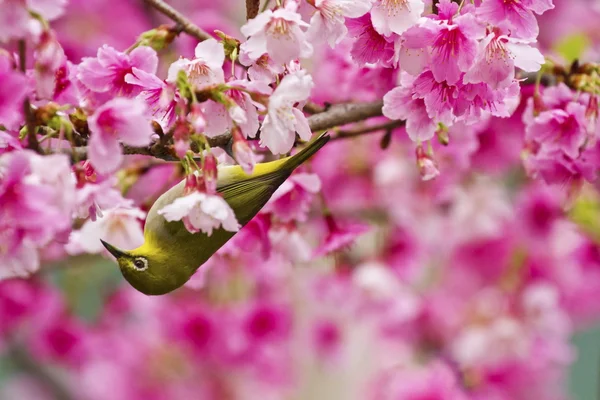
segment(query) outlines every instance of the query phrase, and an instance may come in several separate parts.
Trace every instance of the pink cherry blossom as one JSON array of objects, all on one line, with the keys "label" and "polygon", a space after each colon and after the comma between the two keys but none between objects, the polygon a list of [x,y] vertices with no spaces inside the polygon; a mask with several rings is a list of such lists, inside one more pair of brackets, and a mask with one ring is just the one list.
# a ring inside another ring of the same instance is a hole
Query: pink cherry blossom
[{"label": "pink cherry blossom", "polygon": [[159,122],[163,128],[170,127],[175,120],[175,109],[179,97],[173,84],[167,83],[151,73],[146,72],[142,70],[136,69],[133,73],[126,76],[125,81],[129,84],[138,86],[143,89],[138,96],[146,102],[155,120]]},{"label": "pink cherry blossom", "polygon": [[9,39],[25,37],[29,33],[36,30],[32,26],[34,23],[29,13],[30,10],[38,14],[43,18],[49,21],[56,19],[62,15],[67,2],[67,0],[3,0],[0,4],[0,34],[0,42],[8,41]]},{"label": "pink cherry blossom", "polygon": [[306,173],[296,173],[286,180],[276,191],[263,209],[264,212],[271,212],[282,221],[286,222],[294,220],[303,221],[307,219],[307,214],[315,194],[321,190],[321,182],[318,175]]},{"label": "pink cherry blossom", "polygon": [[375,0],[371,12],[371,16],[375,30],[381,34],[387,36],[393,33],[397,34],[401,34],[417,23],[424,11],[425,6],[423,0]]},{"label": "pink cherry blossom", "polygon": [[404,71],[401,76],[401,85],[387,93],[384,98],[383,114],[387,117],[394,120],[406,120],[406,131],[410,138],[416,142],[430,140],[433,136],[438,126],[433,119],[429,117],[424,100],[418,98],[414,100],[414,79]]},{"label": "pink cherry blossom", "polygon": [[313,252],[313,257],[320,257],[339,250],[349,246],[360,236],[366,233],[370,228],[368,225],[360,223],[349,223],[345,222],[341,224],[335,221],[332,216],[326,216],[325,219],[328,232],[323,243]]},{"label": "pink cherry blossom", "polygon": [[88,57],[84,58],[78,68],[78,78],[85,87],[94,92],[103,93],[107,93],[112,96],[117,96],[134,97],[142,91],[141,87],[127,82],[128,75],[135,74],[136,70],[140,70],[152,74],[156,73],[158,62],[158,58],[155,51],[149,47],[141,46],[136,48],[128,54],[120,52],[105,44],[104,46],[98,49],[96,58],[92,58]]},{"label": "pink cherry blossom", "polygon": [[27,81],[26,77],[21,73],[15,70],[16,66],[11,58],[0,54],[0,124],[10,128],[14,128],[22,121],[22,117],[23,102],[28,92]]},{"label": "pink cherry blossom", "polygon": [[295,105],[300,102],[304,102],[309,96],[313,85],[312,77],[304,71],[285,76],[275,90],[269,99],[268,112],[261,127],[260,144],[269,148],[270,151],[276,154],[283,154],[289,151],[293,146],[295,139],[296,132],[302,140],[309,140],[311,136],[311,131],[306,118],[300,109],[296,108]]},{"label": "pink cherry blossom", "polygon": [[238,231],[240,227],[233,210],[222,197],[195,191],[190,194],[179,198],[175,200],[170,204],[158,211],[159,215],[163,215],[167,221],[182,221],[188,230],[193,233],[202,231],[209,236],[212,235],[213,230],[221,227],[225,230],[232,232]]},{"label": "pink cherry blossom", "polygon": [[70,228],[70,217],[74,205],[73,200],[74,196],[75,182],[71,174],[68,160],[64,155],[41,156],[28,151],[15,151],[0,156],[0,237],[2,237],[0,249],[0,260],[3,267],[0,271],[0,279],[17,276],[25,277],[39,269],[39,248],[45,246],[57,236]]},{"label": "pink cherry blossom", "polygon": [[418,25],[418,29],[410,29],[404,36],[403,46],[408,49],[419,49],[430,48],[431,55],[430,68],[438,82],[446,81],[450,85],[457,83],[461,77],[461,73],[467,72],[473,66],[477,53],[478,40],[484,37],[484,28],[475,18],[472,14],[465,14],[447,21],[437,21],[430,19],[425,19]]},{"label": "pink cherry blossom", "polygon": [[52,31],[47,31],[41,34],[40,42],[36,48],[35,58],[36,57],[34,73],[36,81],[36,91],[39,98],[52,98],[55,92],[56,83],[56,75],[60,67],[64,65],[66,61],[64,51]]},{"label": "pink cherry blossom", "polygon": [[504,23],[508,25],[511,31],[511,36],[522,39],[531,40],[536,39],[539,32],[539,28],[534,13],[540,15],[554,7],[552,0],[526,0],[522,1],[514,0],[486,0],[477,8],[477,15],[490,24],[497,25]]},{"label": "pink cherry blossom", "polygon": [[103,217],[103,210],[107,210],[122,206],[131,205],[122,196],[118,190],[114,188],[115,182],[112,178],[96,184],[92,183],[87,183],[77,189],[76,194],[76,205],[75,216],[78,218],[89,218],[94,222],[98,217]]},{"label": "pink cherry blossom", "polygon": [[347,32],[347,28],[344,24],[345,18],[357,18],[362,16],[370,10],[373,0],[315,0],[313,4],[317,11],[311,16],[310,27],[306,34],[311,41],[327,41],[332,48],[343,39]]},{"label": "pink cherry blossom", "polygon": [[205,103],[203,107],[203,111],[206,116],[206,123],[205,134],[209,137],[213,137],[219,135],[233,127],[235,123],[241,130],[245,137],[255,137],[259,129],[258,109],[264,110],[264,106],[259,103],[253,101],[250,95],[246,90],[267,95],[271,93],[271,89],[261,81],[251,82],[241,80],[228,81],[228,85],[233,88],[224,93],[232,100],[232,104],[227,107],[225,105],[210,100]]},{"label": "pink cherry blossom", "polygon": [[258,60],[263,54],[268,53],[275,63],[285,64],[298,58],[309,57],[314,50],[307,40],[306,33],[301,29],[309,26],[296,11],[298,6],[295,1],[290,0],[285,2],[285,7],[274,10],[267,10],[251,20],[241,27],[241,33],[249,39],[241,45],[241,50],[247,53],[251,59]]},{"label": "pink cherry blossom", "polygon": [[380,62],[385,65],[389,62],[393,55],[394,43],[376,31],[372,24],[372,18],[369,13],[359,18],[345,20],[350,37],[356,38],[351,51],[352,58],[359,64],[375,63]]},{"label": "pink cherry blossom", "polygon": [[140,222],[147,214],[136,207],[130,207],[126,206],[105,210],[102,217],[95,220],[87,220],[80,229],[73,231],[66,246],[66,251],[73,255],[85,253],[92,253],[108,255],[107,251],[102,244],[100,239],[107,241],[122,249],[127,250],[136,248],[142,245],[144,241],[142,226]]},{"label": "pink cherry blossom", "polygon": [[176,83],[178,72],[183,70],[186,74],[190,83],[198,90],[219,84],[224,82],[224,73],[222,68],[225,60],[225,52],[222,44],[213,39],[209,39],[197,44],[195,50],[195,58],[191,60],[185,58],[181,58],[170,65],[168,72],[167,82]]},{"label": "pink cherry blossom", "polygon": [[151,125],[145,116],[146,107],[140,100],[134,99],[116,98],[106,103],[95,111],[88,120],[91,136],[89,143],[89,155],[91,163],[99,172],[106,173],[111,172],[118,168],[123,158],[119,142],[133,146],[145,146],[150,143],[153,132]]},{"label": "pink cherry blossom", "polygon": [[491,33],[479,43],[478,55],[474,65],[465,75],[463,79],[464,83],[477,83],[484,82],[494,89],[508,86],[515,78],[515,67],[519,68],[527,72],[537,72],[545,61],[543,56],[538,49],[534,48],[529,44],[521,40],[512,38],[495,31]]},{"label": "pink cherry blossom", "polygon": [[543,151],[551,152],[557,150],[561,150],[568,156],[572,158],[577,158],[584,143],[587,137],[587,123],[585,115],[585,106],[578,103],[573,102],[568,104],[565,110],[557,109],[543,112],[538,116],[534,118],[533,123],[528,126],[526,133],[528,139],[534,140],[540,144]]}]

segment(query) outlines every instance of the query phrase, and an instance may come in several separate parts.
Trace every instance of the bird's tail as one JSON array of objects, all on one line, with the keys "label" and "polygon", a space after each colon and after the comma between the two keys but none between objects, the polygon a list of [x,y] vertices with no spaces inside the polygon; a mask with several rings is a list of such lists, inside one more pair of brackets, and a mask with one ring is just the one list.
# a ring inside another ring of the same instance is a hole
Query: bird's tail
[{"label": "bird's tail", "polygon": [[283,165],[283,169],[291,172],[310,158],[318,151],[330,140],[330,135],[326,132],[324,132],[307,144],[306,147],[296,154],[290,157],[285,161]]}]

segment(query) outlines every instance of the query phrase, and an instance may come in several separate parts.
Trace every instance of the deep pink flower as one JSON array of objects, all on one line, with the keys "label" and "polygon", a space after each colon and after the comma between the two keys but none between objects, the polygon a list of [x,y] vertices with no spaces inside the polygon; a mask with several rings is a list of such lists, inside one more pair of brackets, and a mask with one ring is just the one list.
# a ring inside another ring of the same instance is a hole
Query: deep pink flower
[{"label": "deep pink flower", "polygon": [[565,110],[556,109],[542,112],[539,116],[535,117],[532,124],[528,125],[526,129],[526,135],[527,139],[536,141],[541,147],[541,151],[548,152],[552,152],[556,150],[561,150],[566,155],[572,158],[577,158],[587,137],[587,128],[588,124],[585,113],[586,109],[584,105],[572,102],[567,105]]},{"label": "deep pink flower", "polygon": [[313,15],[310,22],[310,27],[307,32],[307,36],[313,41],[318,42],[326,41],[332,48],[343,39],[347,32],[347,29],[344,23],[345,18],[358,18],[367,13],[371,9],[372,0],[315,0],[313,4],[317,10]]},{"label": "deep pink flower", "polygon": [[173,84],[164,81],[158,78],[155,74],[146,72],[136,68],[133,72],[125,77],[125,81],[129,84],[139,86],[142,90],[138,97],[145,101],[155,120],[159,122],[164,129],[169,127],[175,122],[175,110],[179,97]]},{"label": "deep pink flower", "polygon": [[371,16],[375,29],[381,34],[387,36],[391,35],[392,33],[399,34],[403,33],[412,26],[416,24],[424,11],[425,6],[423,0],[375,0],[371,12]]},{"label": "deep pink flower", "polygon": [[301,29],[309,26],[296,11],[298,5],[294,0],[288,0],[283,8],[279,8],[274,11],[270,10],[261,13],[241,27],[241,31],[248,39],[241,47],[242,51],[246,52],[251,59],[256,60],[266,53],[277,63],[284,64],[299,58],[309,57],[314,49],[307,40],[305,32]]},{"label": "deep pink flower", "polygon": [[352,59],[360,65],[380,62],[385,65],[392,59],[394,50],[394,43],[376,31],[372,24],[372,18],[369,13],[359,18],[347,19],[346,24],[350,37],[356,38],[351,51]]},{"label": "deep pink flower", "polygon": [[388,118],[395,120],[406,120],[406,131],[410,138],[415,142],[430,140],[434,135],[437,128],[437,124],[433,119],[429,117],[424,100],[419,98],[415,99],[413,86],[414,80],[411,76],[404,72],[401,73],[401,85],[387,93],[384,98],[383,114]]},{"label": "deep pink flower", "polygon": [[493,25],[498,25],[505,24],[511,29],[511,36],[522,39],[531,40],[536,39],[539,32],[539,28],[534,13],[540,15],[554,7],[552,0],[485,0],[477,9],[477,15],[487,22]]},{"label": "deep pink flower", "polygon": [[40,156],[30,151],[13,151],[0,156],[0,266],[0,279],[17,276],[27,276],[39,268],[39,248],[45,246],[57,236],[70,228],[74,197],[75,182],[66,155]]},{"label": "deep pink flower", "polygon": [[151,125],[145,115],[146,105],[137,99],[115,98],[98,108],[88,119],[91,136],[89,143],[89,158],[95,169],[102,173],[108,173],[118,169],[123,157],[119,141],[132,146],[145,146],[150,143],[153,132]]},{"label": "deep pink flower", "polygon": [[10,58],[0,54],[0,124],[10,128],[16,128],[23,119],[23,102],[28,91],[28,81],[25,75],[15,70],[14,61]]},{"label": "deep pink flower", "polygon": [[537,72],[545,62],[544,57],[538,50],[522,40],[517,39],[501,34],[497,29],[479,43],[479,49],[477,58],[473,67],[465,75],[463,79],[463,83],[478,83],[482,82],[487,84],[494,89],[508,86],[515,78],[515,67],[519,68],[527,72]]},{"label": "deep pink flower", "polygon": [[318,175],[306,173],[296,173],[286,180],[276,191],[263,209],[264,212],[271,212],[283,222],[287,222],[295,220],[300,221],[306,220],[309,209],[315,194],[321,190],[321,182]]},{"label": "deep pink flower", "polygon": [[249,341],[259,343],[265,341],[274,341],[286,338],[290,331],[292,322],[287,308],[268,304],[264,304],[255,306],[248,314],[244,324],[244,329]]},{"label": "deep pink flower", "polygon": [[360,236],[366,233],[370,229],[369,225],[358,223],[344,223],[340,225],[331,215],[327,215],[325,218],[327,229],[327,234],[324,241],[313,253],[313,257],[317,258],[340,250],[349,246]]},{"label": "deep pink flower", "polygon": [[127,75],[134,74],[137,69],[151,74],[155,74],[158,66],[158,58],[156,53],[151,47],[141,46],[136,48],[128,54],[120,52],[106,44],[98,50],[96,58],[87,57],[83,59],[78,68],[78,77],[82,84],[86,86],[90,91],[101,93],[107,93],[114,96],[134,97],[142,91],[142,87],[127,82]]},{"label": "deep pink flower", "polygon": [[474,64],[477,52],[478,40],[484,37],[485,31],[472,14],[465,14],[448,21],[437,21],[430,19],[423,19],[418,28],[407,31],[403,36],[404,40],[403,45],[406,49],[430,49],[431,55],[430,69],[438,82],[446,81],[450,85],[457,83],[461,77],[461,73],[467,72]]}]

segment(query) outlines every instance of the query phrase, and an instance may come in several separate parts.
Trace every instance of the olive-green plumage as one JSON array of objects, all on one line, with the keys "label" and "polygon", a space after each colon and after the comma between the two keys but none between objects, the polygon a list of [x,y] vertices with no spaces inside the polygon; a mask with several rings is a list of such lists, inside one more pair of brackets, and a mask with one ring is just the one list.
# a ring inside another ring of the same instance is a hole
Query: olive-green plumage
[{"label": "olive-green plumage", "polygon": [[[157,211],[161,209],[183,195],[184,180],[161,196],[154,204],[148,214],[144,231],[145,244],[131,251],[120,250],[102,240],[103,245],[116,257],[121,271],[126,280],[139,291],[149,295],[158,295],[170,292],[184,285],[200,266],[236,234],[222,229],[215,230],[210,237],[201,232],[193,234],[188,231],[181,221],[167,222]],[[330,137],[325,132],[310,143],[296,155],[272,162],[257,164],[252,175],[248,175],[238,166],[221,167],[218,172],[218,184],[217,189],[234,211],[239,223],[243,226],[249,222],[267,202],[275,191],[290,175],[294,170],[326,144]]]}]

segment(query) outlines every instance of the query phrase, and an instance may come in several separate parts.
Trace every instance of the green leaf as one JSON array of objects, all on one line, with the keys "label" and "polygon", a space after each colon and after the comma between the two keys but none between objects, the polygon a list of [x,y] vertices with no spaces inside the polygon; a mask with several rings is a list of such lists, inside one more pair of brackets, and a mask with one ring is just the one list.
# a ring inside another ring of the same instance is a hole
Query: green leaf
[{"label": "green leaf", "polygon": [[576,33],[566,37],[554,45],[554,50],[562,56],[569,63],[581,58],[584,53],[589,47],[591,44],[589,37],[584,33]]}]

